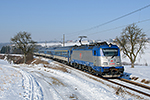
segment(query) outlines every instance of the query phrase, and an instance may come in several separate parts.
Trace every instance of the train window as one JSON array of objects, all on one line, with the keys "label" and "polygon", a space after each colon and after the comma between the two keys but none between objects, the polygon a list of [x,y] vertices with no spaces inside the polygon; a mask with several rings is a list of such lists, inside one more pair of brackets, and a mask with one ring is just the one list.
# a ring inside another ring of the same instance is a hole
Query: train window
[{"label": "train window", "polygon": [[105,48],[107,49],[102,49],[104,54],[104,56],[117,56],[118,54],[118,49],[113,48],[109,49],[111,48]]},{"label": "train window", "polygon": [[48,54],[51,54],[51,51],[47,51]]},{"label": "train window", "polygon": [[93,49],[93,46],[89,46],[91,47],[88,47],[88,49]]},{"label": "train window", "polygon": [[67,56],[67,52],[65,50],[64,52],[63,50],[62,55]]},{"label": "train window", "polygon": [[40,51],[39,53],[44,53],[44,51]]},{"label": "train window", "polygon": [[94,50],[94,55],[96,55],[96,50]]},{"label": "train window", "polygon": [[56,55],[58,55],[60,53],[56,51],[55,54]]}]

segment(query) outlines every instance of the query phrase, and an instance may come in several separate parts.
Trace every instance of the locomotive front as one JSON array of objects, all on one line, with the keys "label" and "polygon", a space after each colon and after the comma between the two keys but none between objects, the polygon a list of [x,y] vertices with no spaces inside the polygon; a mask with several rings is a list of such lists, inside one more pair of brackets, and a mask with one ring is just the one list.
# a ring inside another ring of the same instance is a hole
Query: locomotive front
[{"label": "locomotive front", "polygon": [[120,52],[120,48],[119,50],[118,46],[114,45],[110,44],[112,45],[104,45],[99,47],[97,51],[100,52],[97,55],[97,57],[96,55],[94,59],[95,65],[93,65],[99,67],[100,71],[100,74],[104,77],[119,77],[123,74],[124,68],[121,63]]}]

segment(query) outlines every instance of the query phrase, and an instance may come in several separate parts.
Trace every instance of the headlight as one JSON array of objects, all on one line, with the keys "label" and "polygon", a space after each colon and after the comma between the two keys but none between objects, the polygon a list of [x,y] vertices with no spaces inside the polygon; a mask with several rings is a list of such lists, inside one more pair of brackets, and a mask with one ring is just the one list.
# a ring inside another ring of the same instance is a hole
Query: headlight
[{"label": "headlight", "polygon": [[120,65],[120,62],[116,62],[117,65]]},{"label": "headlight", "polygon": [[108,62],[103,62],[103,65],[108,65]]}]

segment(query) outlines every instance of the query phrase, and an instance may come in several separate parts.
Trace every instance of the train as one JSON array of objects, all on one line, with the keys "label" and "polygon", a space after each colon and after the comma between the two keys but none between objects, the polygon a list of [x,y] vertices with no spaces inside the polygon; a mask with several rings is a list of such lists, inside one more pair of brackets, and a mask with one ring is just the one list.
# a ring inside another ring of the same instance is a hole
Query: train
[{"label": "train", "polygon": [[120,50],[118,46],[117,45],[109,44],[106,42],[100,42],[102,43],[97,43],[86,45],[76,46],[78,45],[73,46],[59,47],[43,48],[34,53],[36,55],[54,59],[63,63],[70,65],[75,68],[85,71],[86,71],[93,74],[98,75],[102,77],[121,77],[123,74],[124,70],[124,66],[122,66],[120,54]]}]

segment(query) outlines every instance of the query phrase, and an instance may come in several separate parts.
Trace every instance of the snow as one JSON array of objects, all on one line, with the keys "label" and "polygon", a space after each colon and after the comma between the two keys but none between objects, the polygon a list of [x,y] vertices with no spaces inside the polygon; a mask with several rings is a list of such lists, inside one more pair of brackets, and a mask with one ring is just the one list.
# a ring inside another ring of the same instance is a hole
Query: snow
[{"label": "snow", "polygon": [[21,74],[21,73],[16,70],[15,70],[9,66],[12,66],[6,63],[7,62],[0,61],[0,77],[1,75],[0,80],[0,99],[8,99],[6,100],[13,99],[22,99],[21,95],[24,93],[24,90],[22,86],[22,81],[21,79],[23,78]]},{"label": "snow", "polygon": [[[135,63],[140,65],[144,65],[148,64],[150,67],[150,60],[149,62],[150,57],[150,53],[149,49],[150,47],[150,43],[147,43],[146,46],[145,50],[144,48],[144,53],[142,54],[138,54],[137,59]],[[126,56],[125,59],[122,55],[122,62],[125,62],[130,63],[130,61]],[[123,55],[122,51],[121,54]]]},{"label": "snow", "polygon": [[[11,99],[20,100],[24,100],[22,99],[31,100],[111,100],[138,99],[129,95],[123,94],[123,96],[119,95],[116,95],[116,91],[115,89],[110,87],[111,84],[108,83],[104,81],[105,82],[99,82],[102,80],[96,79],[98,78],[92,76],[88,77],[87,75],[83,74],[85,72],[76,71],[69,69],[63,70],[62,66],[49,59],[42,58],[40,59],[46,61],[49,63],[48,67],[43,67],[47,65],[41,64],[37,64],[39,65],[33,64],[28,65],[24,64],[12,64],[8,63],[5,59],[0,61],[0,99],[5,100],[13,100]],[[143,66],[135,66],[135,68],[131,68],[130,66],[125,66],[124,78],[129,79],[134,77],[138,77],[138,79],[136,80],[131,80],[144,84],[140,81],[144,79],[146,80],[150,80],[149,72],[150,68],[149,56],[150,58],[150,53],[148,49],[150,45],[148,44],[147,43],[147,48],[144,55],[138,56],[138,61],[137,59],[138,64],[142,64]],[[126,58],[122,58],[123,61],[128,62],[130,61]],[[146,64],[147,62],[148,66],[144,66],[145,62]],[[70,42],[69,44],[65,44],[68,45],[72,45]],[[146,85],[150,86],[150,84],[145,84]]]},{"label": "snow", "polygon": [[39,84],[33,76],[29,73],[25,71],[21,70],[17,68],[11,67],[14,65],[10,64],[9,64],[5,61],[0,60],[0,73],[1,77],[0,88],[1,92],[0,94],[0,98],[6,100],[4,99],[9,100],[9,99],[11,100],[13,99],[18,100],[25,99],[29,99],[29,98],[33,100],[33,99],[37,99],[37,98],[41,100],[43,97],[43,95],[40,87]]},{"label": "snow", "polygon": [[[0,99],[6,100],[13,99],[19,100],[23,99],[27,99],[34,100],[32,99],[39,100],[49,100],[47,99],[56,100],[99,100],[97,99],[104,100],[119,100],[124,98],[118,96],[113,93],[102,84],[95,81],[83,75],[76,72],[73,72],[67,68],[68,72],[65,72],[51,68],[46,68],[42,66],[45,66],[41,64],[37,65],[30,65],[18,64],[20,65],[10,64],[6,62],[8,61],[0,60],[0,73],[1,77],[0,86]],[[49,61],[51,66],[54,67],[60,66],[56,64],[55,64],[51,61]]]},{"label": "snow", "polygon": [[[148,81],[149,81],[149,83],[150,83],[150,75],[149,76],[150,71],[149,73],[150,67],[150,60],[149,62],[150,58],[150,53],[149,49],[150,47],[150,43],[147,43],[146,46],[145,50],[144,48],[144,53],[142,54],[138,54],[137,59],[135,63],[136,64],[134,68],[131,68],[131,65],[126,65],[124,66],[125,70],[124,74],[129,76],[127,77],[128,76],[123,77],[127,79],[131,78],[135,78],[134,77],[138,79],[134,80],[135,81],[143,84],[141,81],[143,80]],[[125,62],[130,63],[130,61],[127,57],[125,58],[122,57],[122,62]],[[144,84],[147,85],[150,86],[149,84]],[[148,66],[145,66],[146,65]]]},{"label": "snow", "polygon": [[134,78],[134,77],[138,79],[132,81],[135,81],[142,84],[150,86],[150,83],[149,84],[145,84],[141,82],[142,80],[149,81],[150,82],[150,77],[149,72],[150,74],[149,70],[150,72],[150,66],[135,66],[135,68],[131,68],[131,66],[124,66],[125,70],[124,74],[126,75],[122,78],[130,79],[128,78]]},{"label": "snow", "polygon": [[[42,45],[40,46],[45,47],[46,45],[46,47],[59,46],[63,46],[63,44],[61,43],[37,43],[37,45]],[[79,41],[75,42],[73,42],[65,43],[65,46],[72,46],[76,45],[80,46],[81,45]],[[85,44],[89,44],[89,42],[85,41],[83,41],[82,44],[87,45]]]}]

